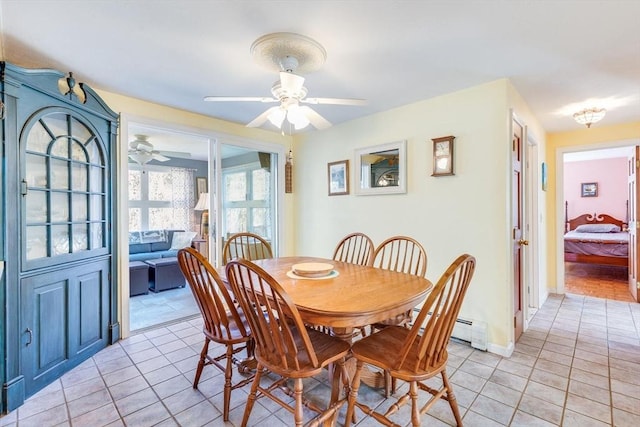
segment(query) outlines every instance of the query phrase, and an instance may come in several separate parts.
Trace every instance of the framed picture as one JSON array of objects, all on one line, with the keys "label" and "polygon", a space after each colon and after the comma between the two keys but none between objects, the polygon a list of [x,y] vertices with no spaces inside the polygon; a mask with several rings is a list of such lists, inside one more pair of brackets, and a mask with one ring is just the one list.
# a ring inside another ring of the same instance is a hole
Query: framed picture
[{"label": "framed picture", "polygon": [[454,164],[454,136],[447,136],[433,139],[433,171],[432,176],[443,176],[454,175],[453,162]]},{"label": "framed picture", "polygon": [[595,181],[591,183],[581,183],[581,196],[584,197],[597,197],[598,195],[598,185]]},{"label": "framed picture", "polygon": [[541,167],[541,186],[543,191],[547,191],[548,184],[547,171],[547,166],[545,162],[542,162]]},{"label": "framed picture", "polygon": [[407,192],[407,167],[406,152],[407,140],[401,140],[393,142],[361,148],[355,150],[355,177],[354,182],[356,195],[403,194]]},{"label": "framed picture", "polygon": [[208,191],[208,187],[207,178],[205,177],[196,177],[195,194],[196,192],[195,197],[196,201],[198,200],[201,193],[207,193]]},{"label": "framed picture", "polygon": [[334,162],[328,163],[328,196],[341,195],[345,195],[349,194],[349,160],[343,160]]}]

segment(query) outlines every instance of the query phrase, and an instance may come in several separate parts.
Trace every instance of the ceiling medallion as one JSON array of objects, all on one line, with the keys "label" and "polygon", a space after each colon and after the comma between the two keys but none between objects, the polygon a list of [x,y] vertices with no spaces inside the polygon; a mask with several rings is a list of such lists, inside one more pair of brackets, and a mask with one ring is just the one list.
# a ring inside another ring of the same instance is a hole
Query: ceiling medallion
[{"label": "ceiling medallion", "polygon": [[304,74],[313,72],[319,69],[324,63],[326,59],[326,51],[322,45],[316,41],[310,38],[299,34],[286,32],[278,32],[265,35],[254,41],[250,49],[252,55],[255,61],[262,66],[270,70],[278,72],[283,71],[294,71],[299,74]]}]

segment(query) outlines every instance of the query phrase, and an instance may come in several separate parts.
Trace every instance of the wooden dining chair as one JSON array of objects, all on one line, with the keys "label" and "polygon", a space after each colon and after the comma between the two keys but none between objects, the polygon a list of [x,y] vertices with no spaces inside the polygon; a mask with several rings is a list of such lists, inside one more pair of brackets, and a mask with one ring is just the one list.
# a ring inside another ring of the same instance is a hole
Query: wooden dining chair
[{"label": "wooden dining chair", "polygon": [[[334,250],[333,259],[338,261],[365,266],[370,264],[375,247],[372,239],[365,234],[360,232],[354,232],[342,238]],[[366,336],[366,329],[364,326],[357,328],[356,335]],[[329,333],[331,332],[321,327],[314,327]]]},{"label": "wooden dining chair", "polygon": [[222,259],[223,265],[228,263],[232,258],[242,258],[250,260],[256,260],[260,259],[273,258],[273,255],[271,245],[262,237],[256,234],[247,232],[232,234],[223,246]]},{"label": "wooden dining chair", "polygon": [[[349,382],[345,366],[345,358],[349,352],[350,346],[348,342],[305,326],[294,303],[278,282],[263,269],[250,261],[243,259],[235,259],[226,264],[226,275],[233,292],[244,310],[256,344],[255,355],[257,362],[256,375],[252,384],[241,425],[246,426],[256,399],[266,396],[294,414],[295,426],[303,425],[303,405],[319,413],[305,425],[316,425],[325,421],[334,421],[338,411],[347,400]],[[309,400],[303,398],[303,379],[319,375],[324,368],[336,362],[339,368],[335,375],[341,375],[345,396],[340,399],[339,381],[334,376],[332,396],[326,409],[322,409]],[[265,369],[280,377],[269,385],[261,383],[270,376],[264,375]],[[277,389],[294,398],[294,406],[287,403],[288,399],[276,394]],[[293,379],[293,391],[286,386],[287,379]]]},{"label": "wooden dining chair", "polygon": [[345,262],[352,264],[365,265],[369,265],[375,248],[372,240],[366,234],[359,232],[355,232],[346,236],[339,242],[334,251],[333,258],[335,260]]},{"label": "wooden dining chair", "polygon": [[[414,275],[424,277],[427,269],[427,256],[424,247],[415,239],[405,236],[393,236],[382,242],[374,251],[372,265],[375,267]],[[390,325],[397,325],[408,326],[412,320],[413,314],[413,308],[392,318],[379,322],[375,323],[370,326],[371,334]],[[388,372],[385,372],[385,397],[389,397],[391,393],[395,392],[395,380],[390,376]]]},{"label": "wooden dining chair", "polygon": [[[379,245],[374,252],[372,264],[374,267],[424,277],[427,269],[427,256],[424,247],[416,240],[412,238],[404,236],[394,236],[386,240]],[[413,310],[409,310],[393,319],[390,319],[373,325],[374,330],[382,328],[388,325],[408,325],[411,320]]]},{"label": "wooden dining chair", "polygon": [[[458,257],[443,274],[428,297],[411,329],[400,326],[389,326],[353,344],[352,353],[356,360],[356,368],[348,401],[345,427],[349,426],[354,415],[355,406],[385,425],[394,425],[389,417],[407,403],[412,402],[411,419],[413,427],[420,425],[420,415],[425,413],[441,398],[448,401],[458,426],[463,426],[456,400],[446,372],[448,356],[447,348],[455,322],[475,269],[475,257],[465,254]],[[409,382],[409,391],[402,396],[383,414],[378,412],[357,400],[362,369],[365,363],[373,365],[389,372],[392,377]],[[427,385],[423,382],[439,374],[442,379],[442,387],[437,390]],[[420,407],[418,394],[420,390],[428,392],[432,395],[430,399],[424,406]]]},{"label": "wooden dining chair", "polygon": [[[204,344],[201,351],[192,388],[197,389],[204,366],[213,365],[222,371],[225,377],[223,419],[228,422],[231,391],[250,383],[254,376],[246,378],[233,385],[232,380],[232,372],[233,364],[238,362],[234,356],[244,349],[247,353],[247,358],[253,358],[254,343],[250,333],[250,328],[241,309],[235,305],[221,278],[205,257],[193,248],[185,248],[179,250],[177,255],[180,268],[188,283],[202,315],[203,321]],[[217,356],[210,356],[208,352],[211,341],[225,345],[225,352]],[[224,364],[220,363],[224,359]]]}]

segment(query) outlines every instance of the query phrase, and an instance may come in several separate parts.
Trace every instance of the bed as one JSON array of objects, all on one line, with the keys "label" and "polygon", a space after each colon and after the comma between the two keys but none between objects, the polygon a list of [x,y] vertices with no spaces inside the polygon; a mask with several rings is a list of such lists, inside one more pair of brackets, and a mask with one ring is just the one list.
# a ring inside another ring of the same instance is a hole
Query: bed
[{"label": "bed", "polygon": [[607,214],[584,214],[572,219],[568,219],[568,203],[565,202],[565,222],[566,226],[564,238],[564,261],[571,262],[621,266],[628,266],[628,257],[629,235],[626,221],[619,220]]}]

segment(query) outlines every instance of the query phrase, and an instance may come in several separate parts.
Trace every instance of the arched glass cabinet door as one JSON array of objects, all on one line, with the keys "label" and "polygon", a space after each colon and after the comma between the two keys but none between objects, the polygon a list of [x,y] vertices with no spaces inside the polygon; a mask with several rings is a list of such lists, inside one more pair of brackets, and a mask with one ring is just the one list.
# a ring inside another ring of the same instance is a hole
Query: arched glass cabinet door
[{"label": "arched glass cabinet door", "polygon": [[24,238],[23,260],[27,269],[74,260],[107,253],[107,223],[105,149],[95,131],[86,123],[68,111],[58,108],[43,112],[29,122],[25,128],[27,130],[24,148],[24,172],[22,181]]}]

